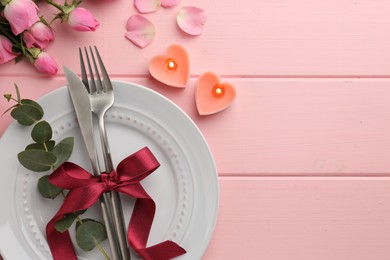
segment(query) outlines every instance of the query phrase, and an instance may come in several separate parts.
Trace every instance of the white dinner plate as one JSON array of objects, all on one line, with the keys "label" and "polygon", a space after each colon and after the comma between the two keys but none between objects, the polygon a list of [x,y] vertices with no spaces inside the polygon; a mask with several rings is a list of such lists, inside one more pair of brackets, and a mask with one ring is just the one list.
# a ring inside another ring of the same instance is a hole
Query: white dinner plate
[{"label": "white dinner plate", "polygon": [[[207,143],[199,130],[189,117],[173,103],[161,95],[147,88],[128,82],[114,81],[115,105],[108,111],[106,120],[107,132],[114,163],[115,166],[124,158],[145,146],[149,147],[162,166],[141,182],[143,186],[156,203],[156,213],[147,246],[166,240],[173,240],[188,251],[177,260],[192,260],[201,258],[209,243],[216,223],[219,199],[217,173],[213,158]],[[55,214],[63,200],[60,196],[54,200],[43,199],[37,191],[37,180],[46,173],[35,173],[23,168],[17,160],[17,154],[32,142],[30,135],[31,127],[24,127],[13,122],[0,140],[1,187],[0,192],[0,243],[1,253],[6,260],[25,259],[52,259],[45,236],[45,225]],[[53,139],[57,141],[69,136],[75,136],[75,146],[70,160],[91,171],[91,169],[74,110],[66,87],[61,87],[38,100],[45,112],[44,118],[53,126]],[[98,249],[89,252],[84,252],[75,245],[79,259],[104,259]],[[130,218],[135,199],[122,196],[126,224]],[[98,220],[102,220],[99,207],[95,205],[84,214],[82,218],[91,217]],[[107,240],[101,244],[109,253]],[[70,233],[74,233],[73,226]]]}]

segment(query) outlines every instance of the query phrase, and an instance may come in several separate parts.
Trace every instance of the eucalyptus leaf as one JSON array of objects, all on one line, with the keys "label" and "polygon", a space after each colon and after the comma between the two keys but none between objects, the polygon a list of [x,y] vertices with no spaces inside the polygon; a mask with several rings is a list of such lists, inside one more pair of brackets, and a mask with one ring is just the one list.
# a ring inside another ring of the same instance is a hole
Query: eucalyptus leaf
[{"label": "eucalyptus leaf", "polygon": [[53,153],[41,150],[27,150],[20,152],[18,155],[18,159],[21,164],[26,168],[32,171],[37,172],[42,172],[50,170],[54,165],[57,160],[57,158]]},{"label": "eucalyptus leaf", "polygon": [[22,105],[27,105],[32,106],[38,109],[42,114],[42,116],[44,115],[44,111],[40,104],[35,101],[28,99],[21,99],[20,102]]},{"label": "eucalyptus leaf", "polygon": [[31,125],[38,121],[43,117],[43,113],[36,107],[31,105],[18,105],[11,111],[11,115],[19,124],[27,126]]},{"label": "eucalyptus leaf", "polygon": [[55,228],[57,231],[62,233],[69,229],[70,227],[77,218],[77,217],[82,214],[87,210],[83,210],[81,211],[75,212],[68,214],[62,219],[56,222],[55,224]]},{"label": "eucalyptus leaf", "polygon": [[50,125],[47,121],[41,121],[37,123],[36,123],[32,130],[31,135],[32,139],[36,142],[39,143],[43,143],[48,141],[51,140],[52,136],[52,129]]},{"label": "eucalyptus leaf", "polygon": [[55,168],[59,167],[62,163],[66,162],[70,157],[72,153],[74,144],[74,137],[67,137],[62,140],[53,148],[52,152],[57,158],[57,160],[54,166]]},{"label": "eucalyptus leaf", "polygon": [[42,196],[49,199],[53,199],[55,198],[61,193],[62,189],[49,182],[48,178],[49,176],[50,175],[45,175],[38,180],[38,190]]},{"label": "eucalyptus leaf", "polygon": [[76,228],[76,240],[78,245],[82,250],[87,251],[91,251],[98,244],[107,238],[107,236],[104,225],[102,223],[92,219],[85,219],[80,222],[77,223]]},{"label": "eucalyptus leaf", "polygon": [[33,143],[26,146],[25,150],[39,150],[50,151],[54,148],[55,144],[55,141],[53,140],[49,140],[49,141],[42,143]]}]

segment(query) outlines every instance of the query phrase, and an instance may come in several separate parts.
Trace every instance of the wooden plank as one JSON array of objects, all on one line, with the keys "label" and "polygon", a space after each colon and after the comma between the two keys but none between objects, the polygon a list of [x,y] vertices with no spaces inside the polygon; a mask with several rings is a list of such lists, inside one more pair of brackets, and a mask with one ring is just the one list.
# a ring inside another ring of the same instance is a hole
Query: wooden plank
[{"label": "wooden plank", "polygon": [[[74,32],[65,25],[55,24],[56,40],[47,50],[57,59],[58,64],[78,68],[77,49],[81,43],[85,45],[92,44],[97,45],[101,50],[111,73],[117,75],[147,75],[147,63],[154,55],[162,55],[167,46],[174,43],[181,44],[188,50],[191,58],[191,75],[198,75],[208,70],[213,70],[222,75],[269,76],[281,77],[294,75],[307,76],[390,76],[390,2],[386,0],[348,0],[328,1],[314,0],[282,1],[248,0],[242,2],[219,0],[199,0],[191,4],[202,8],[207,12],[208,18],[203,35],[196,37],[191,37],[183,33],[178,29],[175,18],[178,11],[182,4],[170,9],[162,9],[146,16],[155,23],[157,32],[154,42],[149,46],[141,50],[125,39],[125,24],[130,15],[137,13],[130,1],[118,0],[113,2],[101,3],[91,2],[82,4],[91,10],[100,21],[100,28],[95,33],[84,33]],[[1,66],[0,75],[36,75],[35,70],[24,62],[17,65],[17,72],[12,62]],[[42,12],[50,16],[55,11],[42,4]]]},{"label": "wooden plank", "polygon": [[[333,175],[337,176],[360,175],[388,175],[390,171],[390,101],[390,81],[383,79],[333,79],[288,79],[284,80],[258,79],[224,79],[236,85],[238,93],[237,99],[231,107],[221,113],[209,116],[199,116],[196,111],[194,96],[196,78],[192,79],[187,89],[177,89],[164,86],[151,79],[139,78],[117,78],[132,81],[149,87],[171,99],[189,115],[202,131],[214,154],[219,172],[223,175],[233,175],[237,173],[244,175]],[[56,78],[50,81],[42,79],[10,78],[2,78],[2,93],[12,91],[14,81],[18,83],[25,97],[36,98],[49,90],[65,85],[64,78]],[[11,120],[8,115],[0,118],[0,135]],[[0,98],[0,111],[3,111],[10,105]]]},{"label": "wooden plank", "polygon": [[203,259],[208,260],[258,259],[277,260],[351,260],[388,259],[390,255],[388,248],[388,242],[390,238],[390,210],[388,206],[390,202],[389,190],[390,186],[389,178],[249,178],[230,178],[220,178],[220,192],[221,196],[218,221],[214,237]]}]

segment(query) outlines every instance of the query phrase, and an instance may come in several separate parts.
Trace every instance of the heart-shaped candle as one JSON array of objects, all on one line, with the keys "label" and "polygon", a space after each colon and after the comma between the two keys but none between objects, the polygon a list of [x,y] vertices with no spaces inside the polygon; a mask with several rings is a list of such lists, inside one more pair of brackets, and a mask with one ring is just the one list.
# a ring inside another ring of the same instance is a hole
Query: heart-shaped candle
[{"label": "heart-shaped candle", "polygon": [[162,56],[157,56],[151,59],[149,63],[149,71],[153,78],[165,84],[170,86],[183,88],[186,86],[189,76],[189,58],[187,53],[184,48],[178,45],[172,45],[167,48],[166,55]]},{"label": "heart-shaped candle", "polygon": [[221,82],[220,78],[215,74],[211,72],[207,72],[200,76],[197,83],[196,96],[196,103],[197,109],[200,115],[208,115],[216,113],[221,111],[231,105],[234,100],[236,96],[236,91],[233,85],[225,82]]}]

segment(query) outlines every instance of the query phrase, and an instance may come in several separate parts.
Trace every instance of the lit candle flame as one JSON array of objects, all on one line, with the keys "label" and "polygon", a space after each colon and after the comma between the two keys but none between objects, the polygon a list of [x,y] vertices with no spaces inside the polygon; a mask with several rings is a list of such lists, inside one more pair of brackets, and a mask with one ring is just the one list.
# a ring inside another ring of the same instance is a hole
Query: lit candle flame
[{"label": "lit candle flame", "polygon": [[219,98],[223,96],[225,92],[225,87],[221,84],[217,84],[213,87],[212,92],[213,96],[217,98]]},{"label": "lit candle flame", "polygon": [[168,59],[165,64],[166,69],[171,72],[173,72],[177,70],[178,66],[177,62],[173,59]]}]

